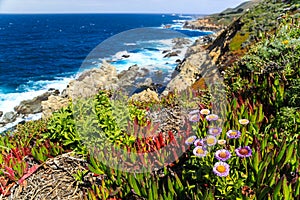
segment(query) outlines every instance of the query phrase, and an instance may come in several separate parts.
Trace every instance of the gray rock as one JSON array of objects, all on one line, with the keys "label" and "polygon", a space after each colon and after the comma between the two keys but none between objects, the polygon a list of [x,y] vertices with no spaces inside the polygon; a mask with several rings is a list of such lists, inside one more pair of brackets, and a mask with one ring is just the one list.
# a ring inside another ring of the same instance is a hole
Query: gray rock
[{"label": "gray rock", "polygon": [[165,58],[173,57],[174,56],[178,56],[178,53],[176,52],[169,52],[171,53],[167,53],[164,57]]},{"label": "gray rock", "polygon": [[139,83],[138,86],[140,88],[144,87],[149,88],[152,84],[153,82],[151,78],[146,78],[144,82]]},{"label": "gray rock", "polygon": [[174,38],[172,41],[172,43],[174,43],[173,49],[180,49],[184,47],[182,46],[189,45],[191,42],[191,40],[184,38]]},{"label": "gray rock", "polygon": [[0,111],[0,119],[3,115],[3,111]]},{"label": "gray rock", "polygon": [[53,93],[51,94],[57,96],[61,93],[60,92],[59,90],[54,88],[51,88],[47,91],[49,92]]},{"label": "gray rock", "polygon": [[69,102],[70,102],[68,98],[63,98],[65,97],[52,95],[50,96],[49,96],[48,100],[44,101],[41,103],[42,107],[42,118],[44,119],[49,118],[52,114],[53,112],[57,111],[63,107],[64,107],[68,106]]},{"label": "gray rock", "polygon": [[15,121],[17,117],[17,113],[16,113],[12,111],[10,112],[5,113],[1,122],[3,124],[11,123]]},{"label": "gray rock", "polygon": [[22,101],[19,105],[14,108],[15,111],[19,114],[27,115],[30,114],[34,114],[42,112],[42,109],[41,102],[47,100],[49,96],[56,93],[56,90],[52,91],[54,92],[45,92],[45,93],[34,98],[30,100],[26,100]]},{"label": "gray rock", "polygon": [[121,56],[124,58],[129,58],[131,56],[127,54],[126,54]]},{"label": "gray rock", "polygon": [[134,65],[130,67],[129,66],[128,70],[125,70],[118,74],[119,81],[118,82],[118,86],[121,87],[126,86],[130,86],[141,83],[137,80],[140,78],[143,78],[148,75],[150,71],[146,68],[141,68],[136,65]]},{"label": "gray rock", "polygon": [[161,53],[164,54],[165,54],[171,51],[169,50],[165,50]]},{"label": "gray rock", "polygon": [[117,84],[118,79],[116,71],[116,68],[105,61],[103,61],[102,66],[99,68],[95,68],[84,72],[75,80],[71,81],[67,87],[65,93],[64,91],[64,96],[67,96],[73,98],[71,99],[85,98],[90,97],[96,94],[97,94],[100,89],[104,89],[108,90],[117,88],[116,82]]}]

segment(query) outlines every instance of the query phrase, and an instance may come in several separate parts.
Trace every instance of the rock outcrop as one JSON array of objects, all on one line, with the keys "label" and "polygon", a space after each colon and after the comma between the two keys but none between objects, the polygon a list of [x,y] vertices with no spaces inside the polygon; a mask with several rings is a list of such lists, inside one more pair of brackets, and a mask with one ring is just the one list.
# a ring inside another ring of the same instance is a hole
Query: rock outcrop
[{"label": "rock outcrop", "polygon": [[175,45],[171,48],[176,49],[181,49],[185,46],[189,45],[193,42],[191,40],[184,38],[176,38],[172,39],[172,43]]},{"label": "rock outcrop", "polygon": [[171,52],[167,53],[164,57],[165,58],[173,57],[174,56],[178,56],[178,53],[176,52]]},{"label": "rock outcrop", "polygon": [[66,106],[70,103],[70,100],[68,98],[64,98],[60,96],[56,96],[53,95],[49,96],[47,101],[43,101],[41,104],[42,108],[42,117],[43,119],[48,118],[52,115],[53,112],[57,111],[62,108]]},{"label": "rock outcrop", "polygon": [[130,87],[133,85],[140,84],[136,82],[138,78],[143,78],[149,75],[149,70],[143,67],[139,67],[138,65],[133,65],[128,68],[128,70],[125,70],[119,73],[118,76],[118,81],[117,83],[118,87]]},{"label": "rock outcrop", "polygon": [[130,98],[132,101],[147,102],[158,102],[160,101],[157,93],[153,91],[148,88],[148,89],[136,94],[132,95],[132,97]]},{"label": "rock outcrop", "polygon": [[208,48],[209,52],[210,50],[210,55],[215,63],[217,63],[221,57],[226,52],[228,52],[230,42],[232,39],[241,28],[243,25],[243,23],[241,21],[241,17],[235,21],[227,28],[218,35],[218,36]]},{"label": "rock outcrop", "polygon": [[87,98],[92,96],[96,94],[101,89],[107,89],[105,90],[115,89],[117,86],[118,77],[117,76],[116,68],[105,61],[104,60],[101,67],[99,68],[92,69],[84,72],[75,80],[71,81],[67,87],[66,92],[65,92],[67,96],[73,99],[83,98]]},{"label": "rock outcrop", "polygon": [[[172,79],[167,86],[162,95],[166,95],[169,91],[173,91],[175,90],[179,92],[186,89],[198,80],[199,78],[204,77],[208,81],[212,81],[212,79],[219,79],[218,69],[216,68],[214,63],[209,55],[209,53],[204,47],[208,41],[208,37],[203,37],[198,40],[188,49],[186,53],[186,57],[176,68],[172,75]],[[214,35],[210,37],[214,38]]]},{"label": "rock outcrop", "polygon": [[42,109],[41,102],[47,100],[50,95],[56,95],[60,92],[56,90],[50,90],[50,91],[43,93],[43,94],[36,97],[30,100],[26,100],[22,101],[19,105],[14,108],[17,114],[26,115],[30,114],[34,114],[42,112]]},{"label": "rock outcrop", "polygon": [[17,116],[18,115],[14,112],[13,111],[5,113],[0,123],[1,124],[3,125],[14,122],[16,120]]},{"label": "rock outcrop", "polygon": [[192,21],[186,21],[185,25],[184,23],[184,28],[193,29],[205,30],[210,31],[218,31],[224,28],[224,26],[220,25],[216,25],[216,24],[211,22],[209,18],[202,18]]}]

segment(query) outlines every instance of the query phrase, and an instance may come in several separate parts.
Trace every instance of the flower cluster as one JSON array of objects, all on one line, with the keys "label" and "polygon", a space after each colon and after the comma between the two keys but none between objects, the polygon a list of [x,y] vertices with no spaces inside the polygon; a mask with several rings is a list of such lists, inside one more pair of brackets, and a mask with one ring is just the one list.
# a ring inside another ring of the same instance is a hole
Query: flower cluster
[{"label": "flower cluster", "polygon": [[[214,158],[219,161],[215,163],[212,170],[217,176],[224,177],[228,176],[230,171],[230,166],[225,162],[232,157],[232,152],[225,148],[226,146],[226,140],[222,139],[218,140],[218,138],[222,132],[222,128],[218,127],[210,127],[205,138],[201,139],[196,136],[191,136],[185,140],[185,144],[189,145],[193,144],[195,148],[193,150],[194,155],[201,158],[207,156],[208,150],[213,148],[217,144],[224,147],[215,151]],[[200,120],[200,115],[206,115],[205,119],[209,122],[218,120],[219,116],[215,114],[211,114],[209,109],[203,109],[202,110],[198,110],[190,112],[189,117],[191,122],[196,122]],[[241,158],[251,157],[252,151],[248,145],[243,147],[239,147],[234,150],[235,155]],[[227,139],[237,139],[241,137],[241,132],[238,130],[230,130],[226,132]],[[242,125],[247,125],[250,121],[247,119],[240,119],[239,122]]]}]

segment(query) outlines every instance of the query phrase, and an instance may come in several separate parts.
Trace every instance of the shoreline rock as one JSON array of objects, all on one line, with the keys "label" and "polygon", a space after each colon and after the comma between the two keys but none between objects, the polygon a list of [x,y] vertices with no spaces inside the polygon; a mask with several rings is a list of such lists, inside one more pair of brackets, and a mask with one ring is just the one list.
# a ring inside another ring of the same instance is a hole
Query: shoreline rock
[{"label": "shoreline rock", "polygon": [[177,65],[172,75],[172,79],[167,86],[165,90],[162,94],[167,95],[171,91],[175,91],[179,92],[186,89],[197,81],[201,77],[211,78],[216,72],[216,68],[214,68],[214,63],[209,55],[209,53],[205,47],[210,41],[213,41],[217,34],[214,34],[210,36],[201,37],[197,40],[195,42],[192,46],[189,47],[186,53],[185,58],[181,63]]},{"label": "shoreline rock", "polygon": [[3,116],[1,121],[0,124],[4,125],[10,123],[14,122],[17,118],[18,115],[16,115],[18,114],[12,111],[8,112],[6,112]]},{"label": "shoreline rock", "polygon": [[194,29],[206,31],[212,31],[217,32],[221,30],[226,28],[225,26],[221,25],[217,25],[211,22],[210,22],[209,18],[205,17],[204,18],[200,18],[196,20],[190,21],[186,21],[183,27],[186,28],[190,29]]},{"label": "shoreline rock", "polygon": [[42,112],[42,108],[41,103],[46,100],[47,100],[49,96],[54,95],[58,96],[59,92],[60,91],[53,89],[50,90],[44,93],[43,94],[33,98],[34,99],[26,100],[22,101],[19,105],[14,108],[15,112],[20,115],[23,115],[34,114]]},{"label": "shoreline rock", "polygon": [[51,116],[53,112],[57,111],[62,108],[66,106],[70,103],[70,99],[60,96],[50,95],[52,96],[49,96],[47,101],[45,101],[41,102],[42,110],[42,119],[46,119],[50,117]]},{"label": "shoreline rock", "polygon": [[87,98],[91,96],[96,94],[99,90],[100,89],[104,89],[108,90],[111,89],[115,89],[117,86],[117,82],[118,78],[117,75],[116,68],[105,61],[104,61],[101,68],[95,68],[88,70],[84,72],[76,79],[71,81],[68,85],[65,92],[67,96],[73,99],[83,98]]}]

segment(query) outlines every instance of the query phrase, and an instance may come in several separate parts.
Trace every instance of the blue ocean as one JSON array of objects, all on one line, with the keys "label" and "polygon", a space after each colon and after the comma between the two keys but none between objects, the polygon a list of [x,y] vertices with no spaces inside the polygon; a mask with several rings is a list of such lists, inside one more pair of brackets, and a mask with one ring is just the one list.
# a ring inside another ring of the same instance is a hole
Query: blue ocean
[{"label": "blue ocean", "polygon": [[[191,38],[195,38],[203,35],[210,34],[210,32],[206,32],[187,30],[182,28],[185,20],[191,20],[197,16],[193,16],[172,14],[34,14],[1,14],[0,19],[0,106],[0,111],[6,112],[10,111],[23,100],[32,98],[46,91],[51,88],[61,89],[65,88],[69,81],[75,77],[81,67],[83,62],[92,50],[100,44],[108,39],[125,31],[141,28],[166,29],[172,30]],[[121,60],[114,62],[118,70],[125,69],[136,62],[141,61],[146,64],[148,59],[142,56],[146,55],[153,60],[154,59],[158,49],[164,49],[167,44],[166,40],[178,36],[172,32],[164,34],[153,34],[153,36],[142,38],[143,32],[136,36],[139,41],[134,41],[136,33],[134,31],[128,41],[124,41],[122,46],[102,45],[102,49],[105,53],[101,56],[111,59],[118,57],[118,52],[129,53],[133,56],[127,61]],[[150,41],[157,46],[154,48],[144,48],[144,45]],[[95,60],[91,60],[89,65],[97,64]]]}]

